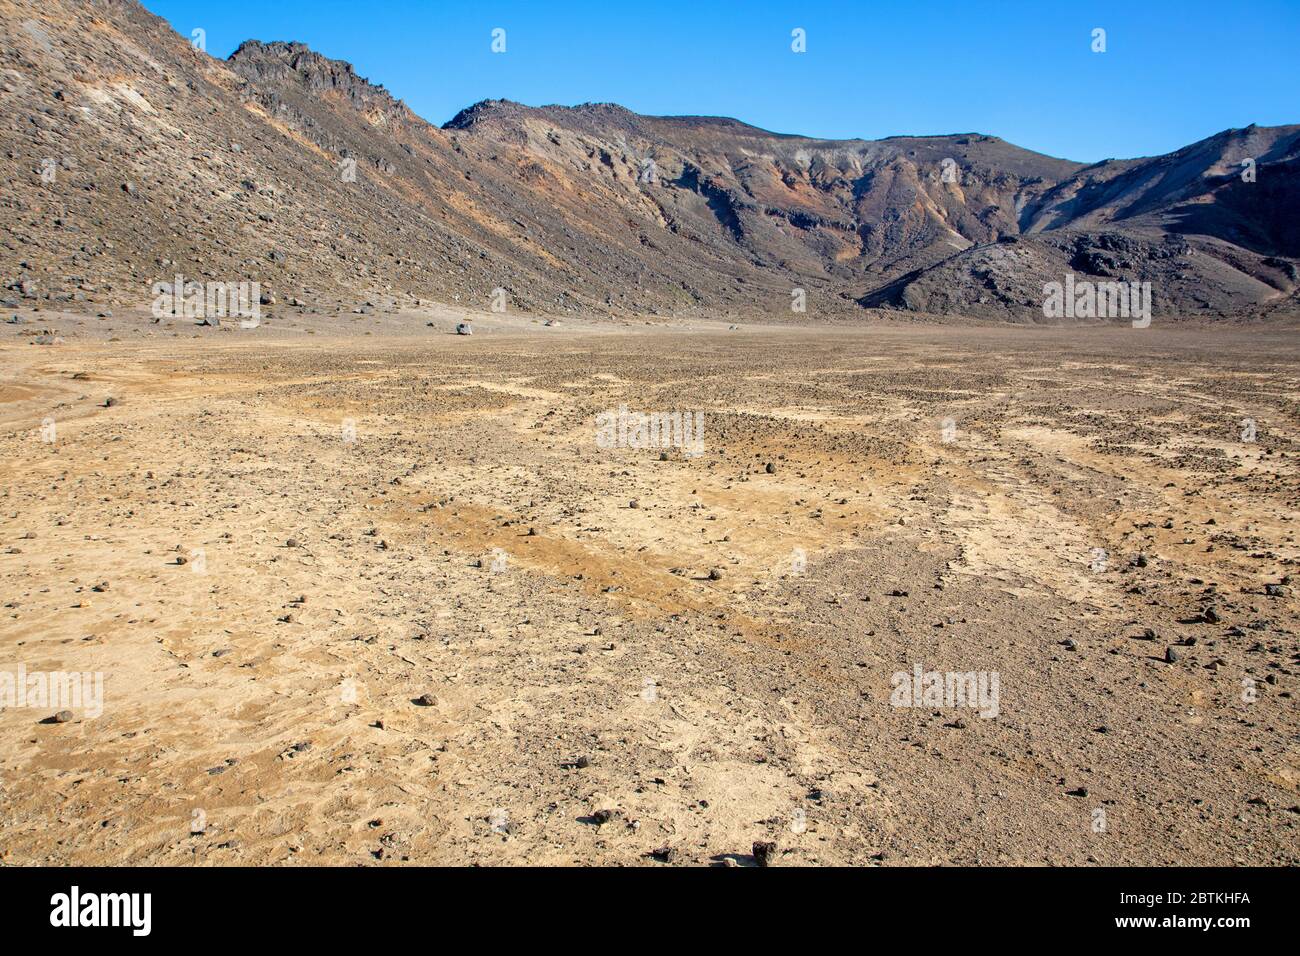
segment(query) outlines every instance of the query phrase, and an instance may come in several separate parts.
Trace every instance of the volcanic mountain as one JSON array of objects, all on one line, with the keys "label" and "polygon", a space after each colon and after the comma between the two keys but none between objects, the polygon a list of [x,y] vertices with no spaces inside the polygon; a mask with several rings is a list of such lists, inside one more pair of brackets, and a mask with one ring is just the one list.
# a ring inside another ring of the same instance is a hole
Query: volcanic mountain
[{"label": "volcanic mountain", "polygon": [[[0,276],[5,302],[140,304],[153,283],[173,278],[259,281],[272,298],[318,307],[401,306],[431,299],[486,309],[499,288],[513,309],[550,314],[852,318],[879,309],[1018,321],[1041,320],[1042,286],[1065,275],[1151,282],[1157,314],[1255,317],[1299,313],[1300,126],[1228,130],[1164,156],[1084,165],[1031,152],[982,133],[837,141],[773,133],[724,117],[644,117],[612,104],[530,107],[502,100],[480,101],[438,129],[351,68],[296,43],[247,41],[224,62],[199,51],[133,0],[51,0],[40,5],[0,2],[0,175],[5,180]],[[807,313],[791,312],[801,289]]]}]

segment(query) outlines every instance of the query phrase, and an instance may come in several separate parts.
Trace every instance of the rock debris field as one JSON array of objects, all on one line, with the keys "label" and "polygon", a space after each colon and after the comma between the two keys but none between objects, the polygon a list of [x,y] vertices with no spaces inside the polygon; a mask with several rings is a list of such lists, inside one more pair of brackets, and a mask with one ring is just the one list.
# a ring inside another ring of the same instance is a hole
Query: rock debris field
[{"label": "rock debris field", "polygon": [[[41,315],[27,322],[58,326],[58,336],[6,335],[0,377],[0,649],[5,671],[102,674],[102,711],[0,700],[0,860],[8,864],[592,864],[611,865],[1188,864],[1300,864],[1296,600],[1300,341],[1270,329],[733,328],[718,324],[605,327],[485,319],[470,337],[451,335],[457,317],[321,317],[313,328],[189,329],[169,337],[142,320]],[[625,447],[597,442],[596,417],[619,410],[701,414],[700,446]],[[993,676],[995,707],[898,693],[919,672]]]}]

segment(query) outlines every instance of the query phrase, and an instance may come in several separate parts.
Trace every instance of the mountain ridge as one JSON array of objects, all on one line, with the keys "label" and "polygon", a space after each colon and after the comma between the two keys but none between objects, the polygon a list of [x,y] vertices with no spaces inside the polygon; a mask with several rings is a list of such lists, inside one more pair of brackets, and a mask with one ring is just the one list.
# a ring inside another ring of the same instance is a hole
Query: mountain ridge
[{"label": "mountain ridge", "polygon": [[[647,117],[610,102],[532,107],[506,100],[481,100],[438,127],[353,68],[294,41],[244,41],[226,61],[201,54],[133,0],[109,0],[92,6],[56,0],[26,17],[5,6],[4,94],[13,109],[0,133],[15,241],[0,246],[0,273],[11,299],[128,301],[165,269],[255,278],[282,296],[385,307],[427,299],[484,307],[503,289],[513,308],[545,314],[584,311],[610,315],[730,315],[852,318],[878,308],[1009,321],[1041,321],[1041,279],[1084,266],[1153,282],[1158,311],[1170,315],[1248,316],[1296,311],[1299,192],[1292,173],[1300,163],[1300,126],[1228,129],[1163,156],[1083,164],[1027,150],[985,133],[833,140],[767,131],[729,117]],[[69,169],[49,183],[33,176],[34,162],[56,154]],[[1253,158],[1259,181],[1244,183],[1232,164]],[[82,48],[68,41],[63,20],[86,31]],[[100,237],[109,247],[86,252],[87,233]],[[809,311],[790,311],[800,289]],[[178,169],[191,189],[177,195]]]}]

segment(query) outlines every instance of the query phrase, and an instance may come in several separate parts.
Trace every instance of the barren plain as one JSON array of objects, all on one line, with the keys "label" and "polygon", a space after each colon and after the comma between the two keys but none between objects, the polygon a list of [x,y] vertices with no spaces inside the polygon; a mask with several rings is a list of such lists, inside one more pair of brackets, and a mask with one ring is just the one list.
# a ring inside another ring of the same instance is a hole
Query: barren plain
[{"label": "barren plain", "polygon": [[[320,318],[291,325],[211,329],[137,319],[32,316],[0,345],[0,653],[7,668],[103,674],[103,712],[51,723],[54,707],[0,709],[0,861],[11,864],[477,864],[753,865],[755,843],[774,842],[771,864],[1300,864],[1296,606],[1300,338],[1281,329],[732,328],[710,323],[604,326],[477,319],[474,337],[452,335],[457,314]],[[633,411],[702,412],[703,450],[600,447],[594,418],[624,404]],[[893,706],[894,674],[928,670],[998,674],[997,716],[962,707]],[[42,326],[59,330],[53,344],[29,344]]]}]

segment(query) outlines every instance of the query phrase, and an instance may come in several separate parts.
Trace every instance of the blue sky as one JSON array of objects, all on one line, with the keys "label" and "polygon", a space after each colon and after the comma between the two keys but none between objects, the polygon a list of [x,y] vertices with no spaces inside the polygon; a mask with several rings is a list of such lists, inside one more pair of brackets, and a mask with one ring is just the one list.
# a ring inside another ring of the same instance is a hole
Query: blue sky
[{"label": "blue sky", "polygon": [[[575,2],[476,2],[472,0],[214,0],[143,0],[187,38],[195,27],[205,29],[208,53],[225,58],[244,38],[303,41],[320,53],[352,62],[360,74],[383,85],[420,115],[439,125],[476,100],[502,97],[533,105],[611,100],[641,113],[727,115],[771,130],[834,138],[974,132],[996,135],[1030,149],[1082,161],[1161,154],[1229,127],[1300,123],[1300,0],[1137,0],[1089,2],[1078,0],[877,0],[802,2],[680,0]],[[791,30],[806,30],[807,53],[791,52]],[[1091,52],[1092,30],[1106,29],[1106,53]],[[506,53],[491,53],[491,32],[506,30]]]}]

